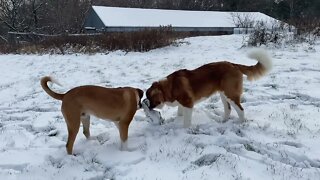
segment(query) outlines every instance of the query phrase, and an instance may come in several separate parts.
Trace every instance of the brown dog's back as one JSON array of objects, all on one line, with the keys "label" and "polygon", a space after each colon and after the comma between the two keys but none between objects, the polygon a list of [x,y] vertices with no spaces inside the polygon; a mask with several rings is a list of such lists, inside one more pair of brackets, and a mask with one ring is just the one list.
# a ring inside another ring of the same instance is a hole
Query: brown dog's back
[{"label": "brown dog's back", "polygon": [[92,114],[99,118],[104,119],[109,119],[115,121],[119,121],[122,117],[128,113],[133,110],[131,109],[137,110],[131,107],[137,107],[138,102],[137,101],[135,91],[136,93],[136,89],[130,87],[116,88],[107,88],[96,86],[81,86],[70,90],[65,95],[63,99],[63,103],[67,102],[74,105],[72,106],[79,106],[82,112],[85,113]]}]

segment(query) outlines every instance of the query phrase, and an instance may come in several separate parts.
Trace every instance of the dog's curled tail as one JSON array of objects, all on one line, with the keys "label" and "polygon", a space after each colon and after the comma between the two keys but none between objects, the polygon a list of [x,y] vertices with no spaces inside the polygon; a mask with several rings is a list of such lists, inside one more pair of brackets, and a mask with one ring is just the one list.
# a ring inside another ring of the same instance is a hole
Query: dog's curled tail
[{"label": "dog's curled tail", "polygon": [[243,74],[247,75],[248,80],[250,80],[250,81],[258,79],[267,73],[272,69],[272,61],[269,55],[266,50],[260,49],[254,49],[249,52],[248,56],[250,59],[254,59],[258,61],[258,62],[256,65],[252,66],[238,65],[238,66],[240,70]]},{"label": "dog's curled tail", "polygon": [[48,76],[44,76],[46,77],[41,78],[41,85],[45,92],[55,99],[60,100],[62,100],[64,96],[64,94],[60,94],[53,91],[48,87],[47,83],[50,82],[54,83],[60,86],[61,86],[60,83],[59,83],[55,80],[52,78]]}]

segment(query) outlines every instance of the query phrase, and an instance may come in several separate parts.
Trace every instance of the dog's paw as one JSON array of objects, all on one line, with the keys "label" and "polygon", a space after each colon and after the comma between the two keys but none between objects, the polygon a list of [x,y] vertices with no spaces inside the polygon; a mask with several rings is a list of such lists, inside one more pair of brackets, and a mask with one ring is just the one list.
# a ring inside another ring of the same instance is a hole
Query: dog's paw
[{"label": "dog's paw", "polygon": [[226,123],[229,119],[229,117],[222,117],[222,119],[221,117],[219,122],[222,123]]},{"label": "dog's paw", "polygon": [[126,140],[125,142],[121,142],[120,149],[120,151],[128,151],[128,145]]}]

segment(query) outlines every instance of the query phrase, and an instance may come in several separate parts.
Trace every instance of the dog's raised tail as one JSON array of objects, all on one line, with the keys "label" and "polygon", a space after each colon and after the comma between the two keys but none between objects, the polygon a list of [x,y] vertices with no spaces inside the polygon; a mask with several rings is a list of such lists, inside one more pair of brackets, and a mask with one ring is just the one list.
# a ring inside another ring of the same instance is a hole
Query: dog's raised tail
[{"label": "dog's raised tail", "polygon": [[263,49],[254,49],[249,52],[248,56],[250,59],[254,59],[258,61],[259,62],[255,65],[251,66],[239,65],[238,63],[238,66],[240,70],[243,74],[247,75],[248,80],[250,80],[250,81],[258,79],[263,76],[267,73],[272,69],[272,61],[267,51]]},{"label": "dog's raised tail", "polygon": [[54,83],[60,86],[61,86],[60,83],[59,83],[51,77],[47,76],[46,76],[42,78],[41,79],[41,85],[45,92],[49,95],[55,99],[60,100],[62,100],[64,96],[64,94],[60,94],[53,91],[48,87],[47,83],[50,82]]}]

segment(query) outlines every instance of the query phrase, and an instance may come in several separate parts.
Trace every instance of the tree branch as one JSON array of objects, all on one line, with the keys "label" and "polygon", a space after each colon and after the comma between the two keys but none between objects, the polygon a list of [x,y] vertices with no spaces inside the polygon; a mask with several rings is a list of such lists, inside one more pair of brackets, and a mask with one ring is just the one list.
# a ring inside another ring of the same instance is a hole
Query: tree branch
[{"label": "tree branch", "polygon": [[8,43],[8,40],[2,36],[0,34],[0,39],[1,39],[7,43]]}]

